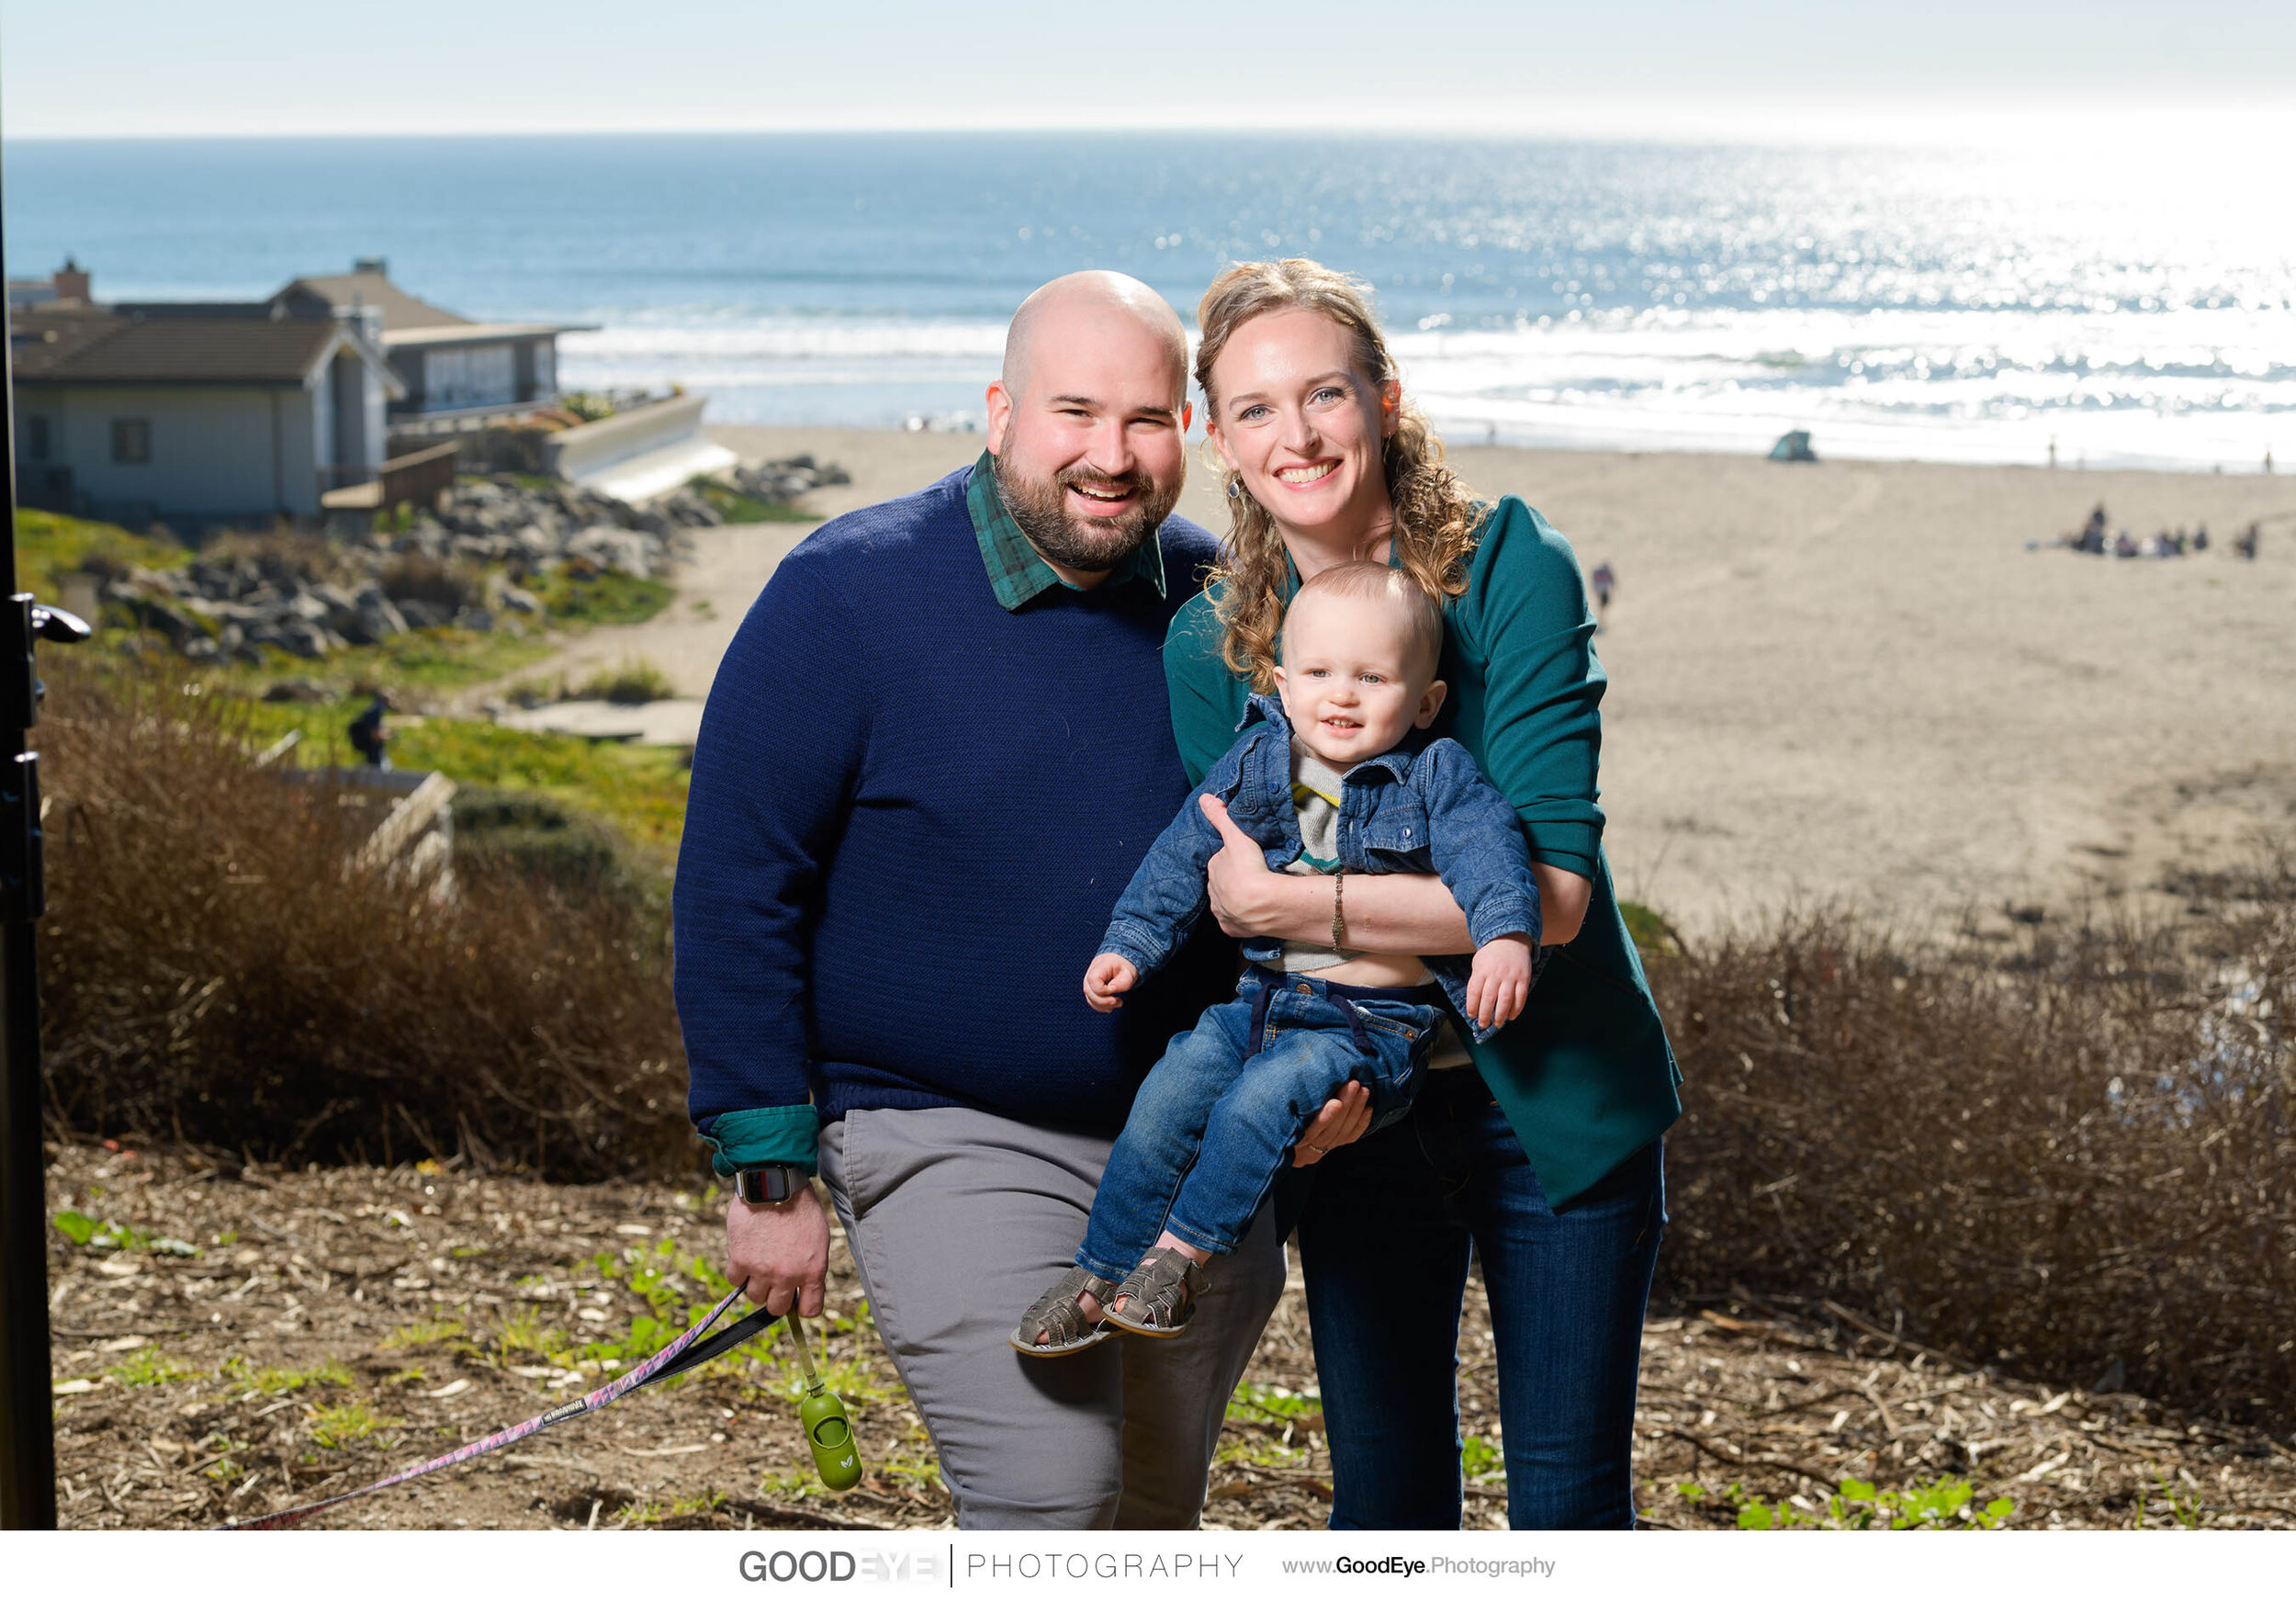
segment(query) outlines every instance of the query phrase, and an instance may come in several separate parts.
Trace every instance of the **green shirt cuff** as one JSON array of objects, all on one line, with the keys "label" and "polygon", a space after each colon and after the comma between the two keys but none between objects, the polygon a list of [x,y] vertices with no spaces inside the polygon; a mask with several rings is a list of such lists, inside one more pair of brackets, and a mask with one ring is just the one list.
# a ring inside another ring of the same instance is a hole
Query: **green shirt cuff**
[{"label": "green shirt cuff", "polygon": [[1524,825],[1528,840],[1528,853],[1532,861],[1560,868],[1592,880],[1595,876],[1597,853],[1601,843],[1601,831],[1597,827],[1575,820],[1551,820],[1525,821]]},{"label": "green shirt cuff", "polygon": [[702,1136],[713,1150],[712,1168],[720,1176],[728,1177],[742,1168],[777,1163],[797,1166],[810,1175],[816,1171],[819,1123],[816,1109],[810,1103],[733,1111],[718,1115]]}]

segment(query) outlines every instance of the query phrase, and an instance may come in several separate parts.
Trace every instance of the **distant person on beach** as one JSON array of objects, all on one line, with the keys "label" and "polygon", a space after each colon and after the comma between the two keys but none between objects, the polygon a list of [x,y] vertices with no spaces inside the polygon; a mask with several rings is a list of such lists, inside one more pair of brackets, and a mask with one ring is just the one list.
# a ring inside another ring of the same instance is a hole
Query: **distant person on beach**
[{"label": "distant person on beach", "polygon": [[[1086,271],[1047,284],[1019,307],[987,399],[986,450],[971,465],[915,493],[830,520],[783,558],[739,628],[711,690],[697,744],[673,901],[677,1002],[690,1065],[690,1111],[719,1171],[737,1184],[726,1221],[729,1278],[769,1311],[821,1312],[829,1235],[816,1169],[850,1242],[876,1326],[931,1437],[961,1528],[1179,1529],[1198,1524],[1225,1410],[1285,1281],[1281,1239],[1266,1208],[1205,1279],[1187,1341],[1118,1340],[1057,1363],[1030,1362],[1009,1347],[1014,1314],[1069,1266],[1136,1087],[1168,1042],[1235,983],[1235,948],[1209,920],[1118,1013],[1095,1013],[1077,992],[1122,889],[1190,791],[1172,735],[1161,649],[1170,622],[1218,554],[1206,530],[1172,513],[1184,482],[1187,345],[1179,318],[1151,288],[1120,274]],[[1355,1089],[1311,1117],[1300,1141],[1329,1148],[1366,1105]]]},{"label": "distant person on beach", "polygon": [[[1200,782],[1233,743],[1252,695],[1272,688],[1284,610],[1300,581],[1347,561],[1387,563],[1449,598],[1441,671],[1450,694],[1435,730],[1456,739],[1518,817],[1540,895],[1543,943],[1558,947],[1524,1015],[1480,1044],[1447,1027],[1408,1120],[1367,1134],[1367,1109],[1347,1129],[1304,1137],[1324,1152],[1300,1177],[1299,1237],[1333,1477],[1330,1523],[1336,1529],[1458,1529],[1462,1510],[1458,1329],[1472,1263],[1491,1312],[1494,1344],[1482,1357],[1498,1378],[1509,1521],[1517,1528],[1631,1528],[1636,1520],[1633,1426],[1643,1314],[1664,1218],[1661,1135],[1680,1113],[1672,1054],[1614,896],[1597,795],[1603,689],[1587,583],[1567,542],[1517,496],[1475,497],[1445,462],[1441,442],[1408,395],[1360,284],[1315,262],[1243,263],[1215,279],[1199,306],[1196,370],[1232,521],[1213,586],[1181,607],[1165,649],[1176,739],[1190,778]],[[1207,879],[1211,911],[1238,938],[1331,942],[1339,919],[1348,949],[1403,957],[1474,950],[1469,921],[1440,877],[1400,873],[1340,882],[1279,872],[1231,819]]]},{"label": "distant person on beach", "polygon": [[2243,559],[2253,561],[2257,558],[2260,542],[2260,520],[2252,522],[2246,530],[2234,537],[2233,548],[2237,556]]},{"label": "distant person on beach", "polygon": [[385,726],[385,716],[393,708],[387,693],[376,691],[367,707],[348,725],[348,742],[367,766],[386,771],[391,767],[387,750],[390,733]]},{"label": "distant person on beach", "polygon": [[2139,544],[2124,527],[2119,533],[2114,543],[2113,553],[2116,558],[2125,559],[2138,558],[2141,554]]},{"label": "distant person on beach", "polygon": [[2203,523],[2197,525],[2192,536],[2192,548],[2197,553],[2205,553],[2209,548],[2210,540],[2206,525]]},{"label": "distant person on beach", "polygon": [[1589,582],[1596,600],[1598,633],[1606,622],[1607,609],[1617,581],[1615,572],[1608,559],[1597,564],[1589,573]]}]

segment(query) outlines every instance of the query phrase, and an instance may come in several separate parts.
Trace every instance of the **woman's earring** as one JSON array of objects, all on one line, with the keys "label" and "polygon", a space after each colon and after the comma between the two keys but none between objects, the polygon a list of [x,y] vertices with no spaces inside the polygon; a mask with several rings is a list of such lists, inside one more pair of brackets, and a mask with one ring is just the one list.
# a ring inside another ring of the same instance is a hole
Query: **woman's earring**
[{"label": "woman's earring", "polygon": [[1232,500],[1240,498],[1242,492],[1241,479],[1232,477],[1228,479],[1226,487],[1226,496]]}]

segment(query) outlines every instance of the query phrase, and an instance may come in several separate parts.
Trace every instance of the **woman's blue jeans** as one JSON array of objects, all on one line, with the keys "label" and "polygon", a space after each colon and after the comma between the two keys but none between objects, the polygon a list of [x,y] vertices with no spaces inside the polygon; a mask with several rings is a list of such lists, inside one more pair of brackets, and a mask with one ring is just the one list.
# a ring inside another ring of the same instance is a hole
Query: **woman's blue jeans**
[{"label": "woman's blue jeans", "polygon": [[1642,1147],[1559,1213],[1550,1206],[1504,1116],[1478,1074],[1466,1068],[1429,1073],[1412,1117],[1335,1152],[1315,1167],[1298,1232],[1334,1472],[1333,1529],[1458,1529],[1462,1516],[1461,1444],[1455,1378],[1458,1333],[1471,1250],[1481,1265],[1493,1328],[1510,1525],[1517,1529],[1626,1529],[1635,1525],[1631,1452],[1642,1322],[1664,1217],[1661,1144]]}]

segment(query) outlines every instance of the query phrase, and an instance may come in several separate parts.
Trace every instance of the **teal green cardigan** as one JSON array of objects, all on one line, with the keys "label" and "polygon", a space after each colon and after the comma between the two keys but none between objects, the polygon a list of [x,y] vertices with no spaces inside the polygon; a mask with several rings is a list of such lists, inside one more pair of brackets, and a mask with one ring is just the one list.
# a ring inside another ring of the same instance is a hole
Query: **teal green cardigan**
[{"label": "teal green cardigan", "polygon": [[[1533,858],[1588,878],[1593,895],[1578,937],[1555,950],[1522,1015],[1470,1054],[1515,1131],[1551,1204],[1560,1207],[1666,1130],[1680,1114],[1679,1071],[1617,903],[1601,841],[1604,816],[1596,801],[1601,698],[1607,679],[1592,648],[1594,625],[1572,549],[1536,512],[1511,495],[1489,509],[1470,561],[1469,591],[1448,605],[1441,672],[1450,690],[1435,731],[1458,740],[1517,811]],[[1164,652],[1176,738],[1192,784],[1198,783],[1234,741],[1251,688],[1225,667],[1211,595],[1197,595],[1177,613]]]}]

